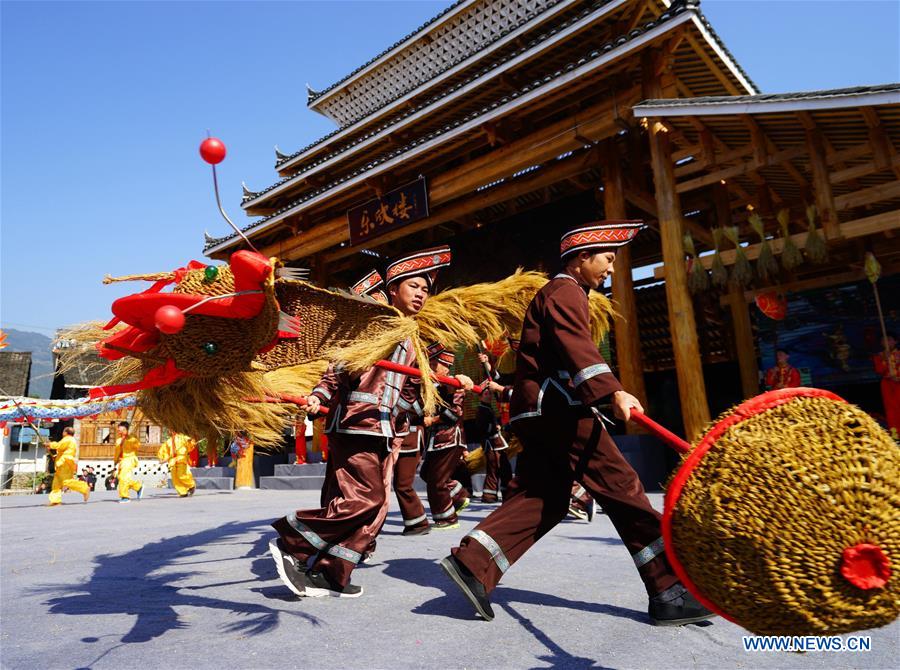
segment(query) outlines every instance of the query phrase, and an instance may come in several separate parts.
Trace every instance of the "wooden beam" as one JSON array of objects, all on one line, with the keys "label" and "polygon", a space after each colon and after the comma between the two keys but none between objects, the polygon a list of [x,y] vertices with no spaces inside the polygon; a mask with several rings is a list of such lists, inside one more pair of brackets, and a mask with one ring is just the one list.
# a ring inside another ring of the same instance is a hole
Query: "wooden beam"
[{"label": "wooden beam", "polygon": [[[794,292],[799,292],[849,283],[867,278],[864,267],[841,273],[828,273],[822,276],[808,279],[794,281],[758,289],[745,291],[740,294],[745,303],[753,303],[758,295],[776,290],[781,293]],[[900,263],[882,265],[882,276],[887,276],[900,272]],[[731,297],[727,295],[721,297],[719,302],[723,307],[729,304]]]},{"label": "wooden beam", "polygon": [[825,151],[821,134],[817,129],[806,129],[805,131],[811,169],[813,173],[813,191],[818,211],[826,237],[833,240],[840,235],[839,219],[835,209],[835,205],[825,157]]},{"label": "wooden beam", "polygon": [[882,169],[893,169],[895,174],[900,178],[900,167],[894,166],[892,159],[896,157],[897,151],[884,129],[877,111],[871,107],[864,107],[860,109],[869,131],[869,143],[874,155],[874,163]]},{"label": "wooden beam", "polygon": [[900,197],[900,179],[895,181],[866,188],[846,194],[838,196],[834,198],[834,205],[836,210],[841,211],[870,204],[881,201]]},{"label": "wooden beam", "polygon": [[792,159],[806,154],[807,150],[804,146],[797,146],[766,156],[762,162],[756,158],[731,167],[723,168],[709,174],[679,183],[676,188],[678,193],[684,193],[725,180],[752,172],[766,166],[779,164]]},{"label": "wooden beam", "polygon": [[[626,390],[637,398],[644,407],[648,406],[644,378],[636,299],[633,284],[630,245],[626,245],[617,251],[612,280],[612,295],[617,304],[617,315],[614,321],[616,348],[616,360],[620,380]],[[604,142],[604,165],[603,182],[604,210],[606,219],[627,219],[627,215],[623,180],[620,165],[621,160],[614,140],[609,139]],[[626,428],[629,433],[638,432],[630,424]]]},{"label": "wooden beam", "polygon": [[739,90],[737,86],[732,82],[728,76],[723,73],[721,67],[715,63],[701,44],[696,39],[692,34],[689,33],[685,36],[688,42],[704,63],[715,75],[724,86],[730,95],[741,95],[746,94],[746,91]]},{"label": "wooden beam", "polygon": [[[651,119],[647,127],[662,242],[662,256],[670,271],[665,285],[671,338],[676,366],[676,372],[685,430],[689,440],[696,438],[710,419],[692,299],[688,290],[682,238],[682,209],[674,178],[670,143],[667,131],[659,121]],[[652,99],[663,97],[659,77],[647,76],[656,70],[652,52],[644,51],[641,68],[645,98]]]},{"label": "wooden beam", "polygon": [[[839,224],[839,237],[846,239],[859,238],[900,228],[900,209],[887,212]],[[742,248],[748,259],[753,260],[758,258],[762,246],[760,242]],[[728,265],[735,264],[736,250],[730,249],[721,252],[720,256],[723,264]],[[783,239],[779,237],[768,241],[774,254],[780,254],[783,250]],[[798,248],[804,248],[808,233],[804,232],[790,235]],[[710,269],[713,261],[713,256],[705,256],[699,259],[705,269]],[[666,266],[654,269],[654,276],[658,279],[664,279],[666,275]]]},{"label": "wooden beam", "polygon": [[613,118],[613,108],[633,104],[639,99],[639,89],[634,87],[628,91],[618,95],[616,99],[603,102],[553,124],[456,168],[452,175],[448,173],[432,180],[429,196],[432,201],[445,202],[451,198],[535,164],[547,161],[567,151],[582,148],[584,144],[575,137],[589,138],[593,141],[601,140],[617,131]]},{"label": "wooden beam", "polygon": [[[753,153],[753,144],[748,144],[727,152],[716,155],[715,148],[711,134],[707,129],[704,134],[709,138],[700,149],[701,159],[677,167],[673,170],[676,178],[680,178],[709,167],[731,163],[750,155]],[[708,154],[711,158],[705,158]]]},{"label": "wooden beam", "polygon": [[860,111],[868,128],[869,142],[874,158],[874,163],[882,169],[886,169],[890,167],[891,159],[890,143],[884,130],[877,112],[871,107],[861,107]]},{"label": "wooden beam", "polygon": [[[832,185],[850,181],[882,171],[884,168],[877,165],[874,160],[866,163],[843,169],[829,174],[829,180]],[[900,170],[900,155],[895,155],[890,158],[889,164],[889,168],[894,170],[895,174]]]},{"label": "wooden beam", "polygon": [[[429,199],[431,206],[435,207],[472,192],[477,187],[503,177],[507,177],[522,169],[551,160],[568,151],[582,148],[583,144],[575,139],[576,134],[587,135],[598,141],[618,131],[611,114],[614,105],[631,105],[638,101],[640,88],[634,86],[629,92],[619,94],[616,99],[595,105],[571,117],[564,119],[482,156],[434,177],[429,183]],[[260,250],[266,255],[277,255],[286,260],[304,257],[348,241],[349,237],[345,215],[341,214],[314,227],[299,238],[279,241]]]}]

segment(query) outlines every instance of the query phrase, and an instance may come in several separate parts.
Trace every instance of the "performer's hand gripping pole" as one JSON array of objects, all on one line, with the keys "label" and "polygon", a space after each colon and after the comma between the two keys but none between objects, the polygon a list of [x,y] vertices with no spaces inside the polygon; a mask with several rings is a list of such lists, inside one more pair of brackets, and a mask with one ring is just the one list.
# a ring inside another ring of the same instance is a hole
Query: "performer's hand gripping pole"
[{"label": "performer's hand gripping pole", "polygon": [[[690,444],[650,418],[632,406],[630,409],[630,420],[636,423],[646,429],[680,454],[686,454],[690,452],[692,448]],[[596,407],[591,408],[601,425],[605,419]]]}]

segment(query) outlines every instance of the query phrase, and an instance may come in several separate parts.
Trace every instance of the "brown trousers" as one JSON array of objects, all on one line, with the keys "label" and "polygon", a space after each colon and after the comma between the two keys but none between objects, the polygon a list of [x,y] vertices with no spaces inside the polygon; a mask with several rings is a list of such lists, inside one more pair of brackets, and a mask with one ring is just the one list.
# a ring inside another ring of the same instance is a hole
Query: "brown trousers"
[{"label": "brown trousers", "polygon": [[505,571],[545,534],[566,517],[571,496],[573,481],[578,481],[604,509],[633,558],[648,593],[654,595],[675,584],[677,580],[662,550],[660,516],[651,506],[637,475],[622,455],[601,423],[582,408],[571,409],[553,397],[547,397],[542,415],[513,422],[513,430],[525,448],[519,456],[517,475],[510,484],[506,500],[463,539],[460,546],[452,550],[453,555],[468,568],[489,592],[494,589]]},{"label": "brown trousers", "polygon": [[[458,519],[456,513],[454,496],[452,492],[458,482],[450,480],[463,449],[461,445],[441,450],[427,452],[421,475],[427,485],[427,496],[433,521],[455,523]],[[457,497],[464,490],[460,485]]]},{"label": "brown trousers", "polygon": [[295,511],[271,524],[281,537],[285,549],[304,565],[314,556],[312,569],[325,572],[333,580],[344,587],[349,582],[351,574],[366,550],[371,547],[386,518],[395,454],[387,450],[385,438],[334,433],[330,437],[329,465],[333,467],[322,494],[332,496],[322,508]]},{"label": "brown trousers", "polygon": [[416,473],[421,457],[421,451],[400,453],[397,459],[394,472],[394,488],[403,519],[405,529],[416,528],[429,525],[424,507],[417,493],[414,489],[414,484]]}]

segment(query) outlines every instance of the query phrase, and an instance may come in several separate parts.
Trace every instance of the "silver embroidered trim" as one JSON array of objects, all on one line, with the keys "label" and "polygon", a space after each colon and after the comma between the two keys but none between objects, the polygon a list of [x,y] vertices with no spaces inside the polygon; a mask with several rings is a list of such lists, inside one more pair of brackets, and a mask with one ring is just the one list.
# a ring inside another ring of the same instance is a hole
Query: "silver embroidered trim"
[{"label": "silver embroidered trim", "polygon": [[664,541],[662,536],[639,551],[633,554],[632,557],[637,568],[639,568],[648,563],[665,552]]},{"label": "silver embroidered trim", "polygon": [[574,385],[577,386],[591,378],[599,375],[612,372],[610,366],[604,363],[596,364],[583,369],[577,373],[573,380]]},{"label": "silver embroidered trim", "polygon": [[456,496],[462,489],[463,488],[461,483],[457,482],[455,486],[451,489],[450,494],[452,496]]},{"label": "silver embroidered trim", "polygon": [[408,520],[404,519],[404,525],[408,527],[417,525],[426,519],[426,514],[422,514],[422,515],[413,519]]},{"label": "silver embroidered trim", "polygon": [[318,386],[313,389],[311,393],[315,393],[319,394],[323,396],[330,401],[332,397],[332,395],[328,390],[320,386]]},{"label": "silver embroidered trim", "polygon": [[449,508],[444,512],[437,514],[432,514],[433,520],[439,520],[447,518],[453,516],[456,512],[455,508],[452,503]]},{"label": "silver embroidered trim", "polygon": [[583,486],[579,486],[579,488],[577,489],[573,495],[573,497],[578,498],[579,498],[587,493]]},{"label": "silver embroidered trim", "polygon": [[353,391],[349,396],[349,401],[359,402],[363,402],[373,404],[377,404],[379,399],[377,395],[369,393],[357,391]]},{"label": "silver embroidered trim", "polygon": [[488,551],[502,573],[508,570],[510,565],[502,550],[496,541],[484,532],[476,529],[470,532],[468,536],[483,546]]}]

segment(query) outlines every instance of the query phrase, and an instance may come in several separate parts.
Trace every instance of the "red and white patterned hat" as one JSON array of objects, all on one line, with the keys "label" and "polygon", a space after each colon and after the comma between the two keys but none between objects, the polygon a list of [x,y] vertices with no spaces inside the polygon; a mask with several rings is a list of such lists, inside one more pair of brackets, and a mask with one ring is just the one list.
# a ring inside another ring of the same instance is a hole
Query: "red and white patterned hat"
[{"label": "red and white patterned hat", "polygon": [[561,236],[560,255],[562,260],[568,256],[583,250],[604,248],[613,249],[623,246],[631,241],[644,226],[643,220],[605,220],[577,226]]},{"label": "red and white patterned hat", "polygon": [[448,368],[453,366],[455,361],[455,354],[438,341],[428,346],[426,349],[430,362],[439,362],[447,366]]},{"label": "red and white patterned hat", "polygon": [[387,285],[412,277],[419,276],[425,277],[431,287],[433,285],[439,269],[450,265],[452,256],[449,246],[445,245],[416,252],[407,255],[396,260],[387,267],[386,276]]},{"label": "red and white patterned hat", "polygon": [[368,296],[379,302],[386,304],[388,303],[388,298],[385,292],[381,288],[384,284],[384,280],[378,271],[373,269],[355,284],[350,289],[358,295]]}]

